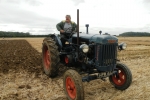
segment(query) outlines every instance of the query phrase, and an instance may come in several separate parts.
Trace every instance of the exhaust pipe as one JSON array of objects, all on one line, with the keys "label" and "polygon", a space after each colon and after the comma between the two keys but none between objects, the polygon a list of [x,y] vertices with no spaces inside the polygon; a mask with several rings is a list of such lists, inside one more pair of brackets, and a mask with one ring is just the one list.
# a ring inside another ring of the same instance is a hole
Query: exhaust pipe
[{"label": "exhaust pipe", "polygon": [[[79,46],[79,9],[77,9],[77,45]],[[79,61],[79,47],[78,48],[77,52],[78,50],[78,57],[77,57]]]},{"label": "exhaust pipe", "polygon": [[79,45],[79,9],[77,9],[77,45]]}]

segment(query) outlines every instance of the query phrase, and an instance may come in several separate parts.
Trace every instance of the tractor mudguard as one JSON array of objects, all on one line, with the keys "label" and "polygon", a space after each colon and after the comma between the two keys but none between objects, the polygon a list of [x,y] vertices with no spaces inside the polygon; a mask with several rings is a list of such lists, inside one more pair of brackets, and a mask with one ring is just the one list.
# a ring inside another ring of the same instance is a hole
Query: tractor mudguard
[{"label": "tractor mudguard", "polygon": [[54,34],[51,34],[50,37],[55,41],[57,46],[58,46],[58,47],[59,52],[62,48],[62,43],[59,37]]}]

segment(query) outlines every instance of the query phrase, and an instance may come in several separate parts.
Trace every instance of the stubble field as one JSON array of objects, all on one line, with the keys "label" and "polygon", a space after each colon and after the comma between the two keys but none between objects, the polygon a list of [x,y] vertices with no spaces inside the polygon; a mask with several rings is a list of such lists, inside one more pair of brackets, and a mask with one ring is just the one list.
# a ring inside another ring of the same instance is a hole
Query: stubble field
[{"label": "stubble field", "polygon": [[[3,100],[67,100],[66,96],[63,89],[63,82],[62,77],[63,73],[60,74],[59,77],[52,79],[46,76],[43,71],[42,66],[41,50],[43,38],[20,38],[10,39],[4,38],[6,39],[0,39],[0,99]],[[113,87],[110,83],[108,79],[105,82],[101,80],[95,80],[88,83],[87,82],[83,83],[84,87],[85,95],[85,100],[150,100],[150,44],[150,37],[119,37],[119,42],[126,42],[128,47],[125,51],[118,52],[118,59],[129,67],[132,73],[133,77],[132,84],[127,90],[123,91],[118,90]]]}]

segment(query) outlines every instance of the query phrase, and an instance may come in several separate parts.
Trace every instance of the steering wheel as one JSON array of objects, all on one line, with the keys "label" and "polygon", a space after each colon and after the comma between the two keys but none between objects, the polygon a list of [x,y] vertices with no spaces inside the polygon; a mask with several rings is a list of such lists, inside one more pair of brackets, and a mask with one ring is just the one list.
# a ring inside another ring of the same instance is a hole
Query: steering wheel
[{"label": "steering wheel", "polygon": [[69,39],[73,34],[75,32],[71,31],[71,33],[67,33],[67,31],[70,29],[72,29],[72,27],[69,27],[63,34],[67,36],[69,36]]}]

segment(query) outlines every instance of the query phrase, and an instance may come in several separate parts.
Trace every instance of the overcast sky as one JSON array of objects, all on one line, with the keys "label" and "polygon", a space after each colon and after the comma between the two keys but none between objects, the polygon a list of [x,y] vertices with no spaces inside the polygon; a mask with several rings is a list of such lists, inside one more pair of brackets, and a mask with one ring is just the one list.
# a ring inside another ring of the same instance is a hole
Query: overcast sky
[{"label": "overcast sky", "polygon": [[150,0],[0,0],[0,31],[10,31],[29,32],[32,34],[40,34],[59,33],[56,29],[56,24],[61,21],[65,19],[65,14],[70,14],[72,18],[72,22],[73,21],[77,22],[77,9],[79,9],[80,13],[80,31],[85,32],[85,24],[89,24],[89,30],[90,34],[95,34],[99,32],[99,30],[103,30],[103,33],[107,32],[113,35],[116,34],[116,35],[127,31],[135,31],[150,32]]}]

